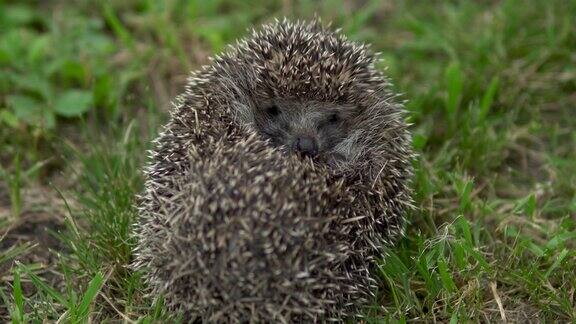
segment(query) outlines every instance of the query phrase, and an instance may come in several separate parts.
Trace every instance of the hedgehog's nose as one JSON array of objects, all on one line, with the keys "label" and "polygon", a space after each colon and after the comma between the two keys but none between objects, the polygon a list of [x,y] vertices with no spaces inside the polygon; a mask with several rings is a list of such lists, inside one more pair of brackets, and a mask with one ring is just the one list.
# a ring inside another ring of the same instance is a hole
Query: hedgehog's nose
[{"label": "hedgehog's nose", "polygon": [[309,136],[300,136],[295,139],[293,143],[293,150],[305,156],[315,157],[318,153],[318,147],[317,143],[315,139]]}]

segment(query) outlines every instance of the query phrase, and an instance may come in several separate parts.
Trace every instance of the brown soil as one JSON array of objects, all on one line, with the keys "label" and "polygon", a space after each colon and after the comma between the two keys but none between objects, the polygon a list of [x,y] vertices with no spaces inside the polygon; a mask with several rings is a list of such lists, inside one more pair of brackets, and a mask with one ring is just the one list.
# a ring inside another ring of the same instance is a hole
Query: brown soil
[{"label": "brown soil", "polygon": [[[6,187],[0,184],[0,256],[20,246],[25,245],[30,246],[24,252],[9,260],[0,263],[0,287],[9,297],[11,293],[11,286],[13,279],[13,269],[17,262],[27,265],[35,264],[35,273],[53,287],[59,289],[63,282],[62,277],[57,270],[58,257],[54,251],[63,251],[66,247],[52,234],[65,231],[62,213],[58,211],[58,204],[50,194],[50,189],[38,188],[26,190],[23,196],[24,200],[23,212],[17,217],[11,216],[10,202]],[[22,281],[22,287],[25,295],[30,297],[35,291],[32,283],[23,276]],[[0,299],[0,322],[7,318],[9,313],[4,301]]]}]

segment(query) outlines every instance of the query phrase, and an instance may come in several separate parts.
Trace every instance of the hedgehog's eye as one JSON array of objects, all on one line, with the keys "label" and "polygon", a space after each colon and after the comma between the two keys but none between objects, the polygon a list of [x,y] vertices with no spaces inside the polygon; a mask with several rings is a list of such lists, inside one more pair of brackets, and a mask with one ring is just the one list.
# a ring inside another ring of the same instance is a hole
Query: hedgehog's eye
[{"label": "hedgehog's eye", "polygon": [[334,113],[335,114],[331,114],[328,119],[328,123],[333,124],[338,123],[340,120],[340,116],[338,114]]},{"label": "hedgehog's eye", "polygon": [[280,110],[277,105],[273,105],[267,108],[266,107],[266,112],[269,116],[274,117],[278,116],[280,114]]}]

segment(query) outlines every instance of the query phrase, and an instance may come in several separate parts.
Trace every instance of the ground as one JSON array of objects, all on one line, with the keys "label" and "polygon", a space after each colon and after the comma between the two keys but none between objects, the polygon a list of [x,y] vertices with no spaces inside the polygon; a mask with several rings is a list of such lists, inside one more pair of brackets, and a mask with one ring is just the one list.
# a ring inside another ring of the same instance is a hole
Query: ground
[{"label": "ground", "polygon": [[417,210],[411,214],[406,236],[379,263],[380,290],[372,308],[365,309],[367,322],[528,322],[576,322],[576,116],[576,2],[557,0],[449,1],[263,1],[155,1],[143,0],[90,2],[89,1],[0,1],[0,321],[132,321],[150,322],[170,319],[161,302],[149,299],[139,274],[130,271],[135,196],[142,188],[141,168],[151,141],[166,120],[171,98],[183,90],[188,71],[208,63],[208,58],[258,24],[283,16],[306,18],[317,16],[339,28],[353,40],[371,43],[406,104],[418,154],[414,184]]}]

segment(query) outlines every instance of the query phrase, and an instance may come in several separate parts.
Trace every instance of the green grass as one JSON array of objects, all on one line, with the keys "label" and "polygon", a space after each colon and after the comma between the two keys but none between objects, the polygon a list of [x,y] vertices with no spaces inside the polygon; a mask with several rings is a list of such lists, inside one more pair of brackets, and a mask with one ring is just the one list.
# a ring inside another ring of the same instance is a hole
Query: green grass
[{"label": "green grass", "polygon": [[[0,301],[0,318],[18,323],[63,320],[69,322],[115,320],[149,322],[166,320],[170,315],[146,296],[139,274],[127,270],[134,242],[129,233],[136,214],[132,204],[143,183],[139,169],[147,158],[145,150],[167,116],[170,98],[182,91],[188,71],[208,62],[207,58],[246,33],[245,29],[284,15],[310,19],[315,11],[325,21],[331,21],[353,39],[370,43],[382,56],[397,90],[405,95],[418,157],[414,185],[418,211],[414,212],[406,235],[380,264],[381,288],[373,308],[365,310],[370,321],[420,321],[431,322],[499,321],[576,322],[576,100],[576,3],[572,1],[363,1],[326,1],[322,3],[298,1],[165,1],[137,0],[108,2],[70,1],[33,2],[0,0],[0,244],[7,229],[30,215],[45,214],[65,222],[66,228],[52,232],[63,244],[50,252],[56,261],[48,264],[23,258],[46,247],[25,243],[0,250]],[[37,200],[31,189],[50,191],[50,200]]]}]

